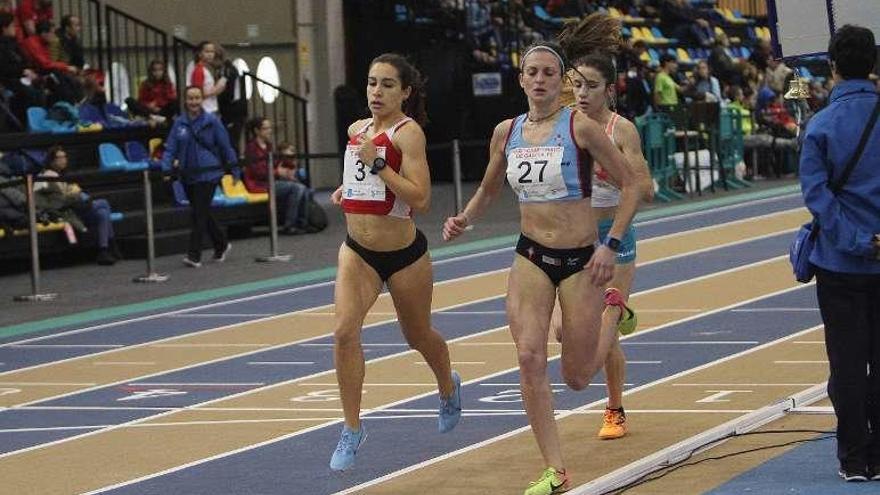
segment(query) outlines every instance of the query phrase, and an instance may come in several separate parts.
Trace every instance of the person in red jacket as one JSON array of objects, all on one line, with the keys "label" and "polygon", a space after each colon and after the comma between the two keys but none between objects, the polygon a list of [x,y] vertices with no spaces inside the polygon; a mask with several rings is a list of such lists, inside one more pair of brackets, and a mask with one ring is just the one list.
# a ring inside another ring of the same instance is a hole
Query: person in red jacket
[{"label": "person in red jacket", "polygon": [[[280,166],[282,162],[276,161],[273,166],[275,179],[275,189],[276,199],[284,210],[283,225],[279,233],[286,235],[297,235],[318,232],[308,225],[308,209],[312,196],[312,191],[297,179],[294,169]],[[269,156],[273,152],[272,141],[273,123],[268,119],[257,117],[248,122],[246,128],[248,139],[245,150],[247,165],[244,171],[244,181],[247,191],[255,193],[264,193],[268,190]]]},{"label": "person in red jacket", "polygon": [[54,17],[53,6],[52,0],[20,0],[17,12],[20,25],[23,27],[23,36],[26,37],[37,33],[36,28],[37,24],[41,22],[52,22]]},{"label": "person in red jacket", "polygon": [[34,67],[41,72],[46,73],[56,71],[62,73],[76,74],[78,69],[66,63],[52,59],[50,55],[49,45],[56,37],[50,21],[39,21],[36,26],[35,34],[28,36],[22,43],[22,49]]},{"label": "person in red jacket", "polygon": [[176,115],[179,105],[175,87],[168,74],[165,62],[158,60],[150,61],[148,78],[141,83],[138,91],[137,108],[136,112],[145,114],[145,116],[154,115],[159,115],[169,119]]}]

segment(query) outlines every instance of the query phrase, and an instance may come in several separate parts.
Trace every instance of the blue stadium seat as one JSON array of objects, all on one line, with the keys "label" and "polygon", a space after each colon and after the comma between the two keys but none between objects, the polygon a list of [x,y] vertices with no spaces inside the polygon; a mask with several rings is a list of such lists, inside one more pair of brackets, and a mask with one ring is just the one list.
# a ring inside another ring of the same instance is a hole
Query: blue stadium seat
[{"label": "blue stadium seat", "polygon": [[118,222],[123,220],[125,215],[121,212],[111,212],[110,219],[113,222]]},{"label": "blue stadium seat", "polygon": [[111,143],[103,143],[98,146],[99,156],[99,169],[103,171],[138,171],[147,169],[150,164],[146,161],[130,161],[125,157],[120,149],[115,145]]},{"label": "blue stadium seat", "polygon": [[46,122],[47,112],[45,108],[39,107],[28,107],[27,112],[28,128],[30,132],[50,132],[51,130],[47,126]]},{"label": "blue stadium seat", "polygon": [[129,141],[124,144],[126,158],[131,162],[149,161],[149,154],[145,146],[141,142],[135,141]]}]

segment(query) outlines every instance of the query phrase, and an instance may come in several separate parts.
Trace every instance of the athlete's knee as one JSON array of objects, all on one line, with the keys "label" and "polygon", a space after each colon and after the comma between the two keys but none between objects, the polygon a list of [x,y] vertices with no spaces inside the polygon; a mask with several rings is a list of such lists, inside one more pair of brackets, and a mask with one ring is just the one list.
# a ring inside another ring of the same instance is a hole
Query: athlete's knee
[{"label": "athlete's knee", "polygon": [[571,366],[567,366],[563,363],[561,374],[564,381],[568,387],[575,391],[580,391],[585,389],[589,386],[590,380],[590,376],[582,369],[575,369]]},{"label": "athlete's knee", "polygon": [[334,339],[335,345],[339,348],[346,348],[356,346],[360,346],[361,342],[361,334],[360,329],[358,326],[350,324],[349,325],[343,324],[339,324],[334,331]]},{"label": "athlete's knee", "polygon": [[545,354],[531,349],[520,349],[518,352],[518,361],[521,373],[525,377],[529,377],[542,376],[546,371],[547,358]]}]

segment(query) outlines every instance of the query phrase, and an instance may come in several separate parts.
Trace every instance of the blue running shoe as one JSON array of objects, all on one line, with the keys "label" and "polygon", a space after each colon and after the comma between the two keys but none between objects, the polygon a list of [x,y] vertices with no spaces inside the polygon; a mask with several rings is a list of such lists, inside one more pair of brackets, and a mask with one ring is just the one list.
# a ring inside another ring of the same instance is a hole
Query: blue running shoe
[{"label": "blue running shoe", "polygon": [[459,421],[461,416],[461,380],[460,376],[456,371],[452,371],[452,377],[454,388],[452,395],[447,398],[440,397],[440,403],[438,419],[438,425],[440,433],[445,433],[450,431],[455,428]]},{"label": "blue running shoe", "polygon": [[359,431],[355,431],[346,426],[344,426],[340,439],[335,450],[332,455],[330,463],[330,469],[338,471],[343,471],[349,468],[354,464],[355,456],[359,447],[363,444],[367,436],[363,423]]}]

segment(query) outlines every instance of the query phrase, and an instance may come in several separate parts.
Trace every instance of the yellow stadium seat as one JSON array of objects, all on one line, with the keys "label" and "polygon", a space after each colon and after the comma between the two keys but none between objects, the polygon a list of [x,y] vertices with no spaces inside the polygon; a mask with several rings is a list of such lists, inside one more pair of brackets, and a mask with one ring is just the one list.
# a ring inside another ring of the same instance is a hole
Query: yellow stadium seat
[{"label": "yellow stadium seat", "polygon": [[683,48],[679,47],[676,51],[677,57],[680,63],[681,62],[689,63],[692,62],[692,61],[687,51]]},{"label": "yellow stadium seat", "polygon": [[656,43],[657,41],[650,29],[646,27],[634,27],[633,30],[639,30],[642,35],[642,39],[650,43]]},{"label": "yellow stadium seat", "polygon": [[148,145],[149,149],[149,153],[151,157],[153,156],[155,151],[158,147],[162,145],[163,141],[162,138],[153,138],[149,140]]},{"label": "yellow stadium seat", "polygon": [[[66,222],[54,222],[56,223],[42,224],[37,224],[37,232],[41,233],[59,231],[64,229]],[[28,229],[17,229],[13,231],[13,235],[19,236],[28,235]]]},{"label": "yellow stadium seat", "polygon": [[624,16],[622,14],[617,8],[613,7],[609,7],[608,12],[609,10],[609,16],[613,18],[620,18]]},{"label": "yellow stadium seat", "polygon": [[243,181],[238,181],[236,182],[232,176],[227,174],[222,177],[221,182],[222,189],[224,194],[229,197],[238,197],[245,198],[248,203],[260,203],[268,201],[268,193],[250,193],[245,187]]}]

